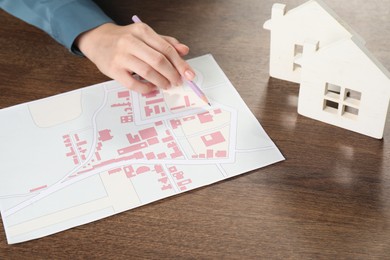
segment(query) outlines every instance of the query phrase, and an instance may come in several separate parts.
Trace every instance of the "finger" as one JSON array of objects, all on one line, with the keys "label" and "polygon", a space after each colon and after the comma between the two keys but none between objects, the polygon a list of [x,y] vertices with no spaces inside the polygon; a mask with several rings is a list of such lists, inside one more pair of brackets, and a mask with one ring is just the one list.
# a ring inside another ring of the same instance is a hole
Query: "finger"
[{"label": "finger", "polygon": [[170,36],[163,35],[159,35],[171,44],[173,45],[181,43],[175,38]]},{"label": "finger", "polygon": [[184,56],[188,54],[189,52],[189,47],[186,45],[179,42],[176,38],[168,36],[162,35],[160,36],[164,38],[164,39],[174,47],[179,54],[180,56]]},{"label": "finger", "polygon": [[188,54],[189,52],[189,47],[186,45],[179,43],[180,44],[173,45],[178,52],[180,56],[184,56]]},{"label": "finger", "polygon": [[171,85],[167,78],[166,78],[157,71],[152,67],[143,61],[131,55],[130,55],[125,58],[125,60],[123,66],[129,71],[131,71],[137,74],[151,83],[156,86],[164,89],[168,89]]},{"label": "finger", "polygon": [[173,46],[163,39],[161,37],[161,42],[156,41],[154,42],[149,41],[147,42],[151,47],[155,49],[159,52],[164,54],[164,55],[170,62],[173,65],[180,75],[185,76],[188,80],[192,80],[195,76],[195,74],[193,70],[188,63],[183,60],[180,56],[178,52]]},{"label": "finger", "polygon": [[[140,40],[133,42],[131,50],[131,54],[150,66],[152,68],[159,73],[164,77],[171,83],[167,87],[171,85],[175,85],[177,86],[182,84],[181,80],[181,76],[177,70],[167,57],[162,53],[157,51],[153,48],[152,48],[144,42]],[[177,53],[171,45],[166,42],[164,42],[172,48],[177,55]],[[149,80],[146,76],[145,78]]]},{"label": "finger", "polygon": [[124,70],[122,71],[116,75],[115,79],[125,87],[129,89],[137,92],[143,94],[149,93],[152,91],[156,90],[157,88],[156,86],[149,82],[144,82],[134,79],[133,76],[129,73]]},{"label": "finger", "polygon": [[185,76],[189,80],[193,80],[195,74],[193,70],[188,63],[183,60],[178,53],[175,48],[159,35],[151,28],[145,24],[134,24],[139,25],[137,29],[138,37],[144,41],[148,45],[154,49],[158,52],[163,54],[170,62],[173,65],[180,75]]}]

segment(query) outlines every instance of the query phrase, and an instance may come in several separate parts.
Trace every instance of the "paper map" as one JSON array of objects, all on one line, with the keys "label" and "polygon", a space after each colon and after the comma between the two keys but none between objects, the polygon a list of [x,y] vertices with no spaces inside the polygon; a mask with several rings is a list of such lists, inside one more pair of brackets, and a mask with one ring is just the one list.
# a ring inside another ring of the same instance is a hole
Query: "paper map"
[{"label": "paper map", "polygon": [[45,236],[122,212],[164,198],[206,185],[280,161],[284,158],[247,107],[211,55],[206,55],[188,61],[197,73],[196,83],[201,86],[211,103],[211,107],[206,104],[187,86],[173,88],[167,91],[157,91],[144,95],[129,91],[114,81],[110,81],[48,98],[0,110],[0,203],[1,213],[8,243],[17,243]]}]

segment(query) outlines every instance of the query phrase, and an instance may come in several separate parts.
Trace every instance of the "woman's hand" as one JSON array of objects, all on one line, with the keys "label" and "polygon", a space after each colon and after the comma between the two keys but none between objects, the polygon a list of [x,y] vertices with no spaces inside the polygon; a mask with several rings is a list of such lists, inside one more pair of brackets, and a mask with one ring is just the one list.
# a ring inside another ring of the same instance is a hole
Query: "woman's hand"
[{"label": "woman's hand", "polygon": [[[107,23],[82,34],[76,39],[75,43],[82,53],[96,65],[101,72],[111,78],[116,80],[126,87],[135,91],[142,93],[147,93],[159,87],[165,89],[182,84],[182,76],[189,80],[193,80],[195,74],[192,68],[180,57],[188,54],[189,48],[174,38],[157,34],[154,30],[144,23],[136,23],[125,26],[121,26],[111,23]],[[132,75],[134,72],[146,80],[147,82],[135,79]]]}]

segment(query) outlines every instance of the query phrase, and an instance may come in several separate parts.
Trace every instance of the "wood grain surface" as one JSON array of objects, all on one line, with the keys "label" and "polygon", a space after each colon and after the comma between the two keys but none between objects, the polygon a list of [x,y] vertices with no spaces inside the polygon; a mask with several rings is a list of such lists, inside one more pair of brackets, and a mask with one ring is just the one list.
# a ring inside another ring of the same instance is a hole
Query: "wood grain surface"
[{"label": "wood grain surface", "polygon": [[[262,25],[270,16],[273,0],[179,0],[105,1],[101,0],[97,3],[119,24],[129,24],[132,14],[137,14],[159,33],[174,36],[191,48],[188,59],[211,52],[250,109],[279,148],[287,160],[216,184],[195,190],[41,239],[14,245],[7,245],[3,226],[0,221],[0,259],[272,259],[390,259],[390,116],[387,121],[384,139],[377,140],[297,115],[298,85],[271,78],[268,74],[269,48],[269,31],[262,29]],[[73,55],[43,32],[0,10],[0,108],[6,107],[50,96],[108,80],[86,59]],[[328,5],[333,9],[366,40],[368,49],[390,70],[390,0],[353,0],[349,1],[327,0]],[[292,0],[287,2],[290,9],[305,1]]]}]

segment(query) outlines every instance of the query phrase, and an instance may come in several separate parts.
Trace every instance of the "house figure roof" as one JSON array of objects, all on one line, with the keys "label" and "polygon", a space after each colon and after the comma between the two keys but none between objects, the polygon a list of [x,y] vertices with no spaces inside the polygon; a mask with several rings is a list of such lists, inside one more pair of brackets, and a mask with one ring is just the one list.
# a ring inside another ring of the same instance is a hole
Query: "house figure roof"
[{"label": "house figure roof", "polygon": [[334,12],[326,3],[321,0],[311,0],[297,7],[286,12],[286,5],[277,3],[273,5],[271,19],[265,22],[263,28],[271,31],[273,30],[282,29],[287,34],[296,38],[300,38],[304,40],[307,38],[316,39],[320,41],[320,47],[328,44],[338,39],[343,38],[348,34],[363,43],[365,43],[364,39],[357,33]]},{"label": "house figure roof", "polygon": [[264,27],[271,31],[270,75],[273,77],[298,83],[300,83],[300,76],[301,68],[296,64],[294,60],[302,55],[302,46],[307,39],[315,40],[319,42],[319,47],[325,46],[341,39],[354,37],[364,43],[364,40],[351,28],[330,8],[322,0],[311,0],[287,12],[286,11],[286,5],[282,4],[274,4],[272,8],[272,14],[271,19],[265,22]]}]

